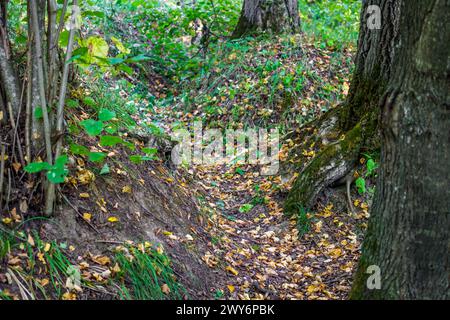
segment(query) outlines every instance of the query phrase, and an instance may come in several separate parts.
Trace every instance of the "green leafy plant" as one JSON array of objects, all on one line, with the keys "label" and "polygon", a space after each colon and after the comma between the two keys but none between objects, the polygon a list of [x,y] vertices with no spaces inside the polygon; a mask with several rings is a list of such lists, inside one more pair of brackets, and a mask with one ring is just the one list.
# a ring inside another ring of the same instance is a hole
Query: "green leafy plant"
[{"label": "green leafy plant", "polygon": [[298,235],[300,239],[302,237],[310,231],[311,225],[311,220],[312,220],[305,208],[301,207],[298,207],[298,209],[296,219],[296,226],[299,233]]},{"label": "green leafy plant", "polygon": [[[364,175],[362,177],[358,177],[355,182],[355,184],[357,188],[359,194],[365,194],[367,191],[366,184],[366,180],[367,178],[375,175],[377,170],[378,166],[377,162],[374,160],[372,156],[368,154],[364,154],[366,160],[365,163],[365,167],[366,171]],[[372,192],[370,193],[373,193],[373,189],[371,187]]]},{"label": "green leafy plant", "polygon": [[121,290],[121,295],[123,299],[153,300],[174,299],[181,299],[185,293],[185,291],[181,284],[178,283],[171,267],[169,258],[164,254],[153,248],[136,248],[129,245],[126,252],[121,251],[116,254],[115,259],[121,270],[118,277],[129,284],[130,290],[123,284]]},{"label": "green leafy plant", "polygon": [[27,165],[24,170],[29,173],[38,173],[44,171],[47,177],[50,182],[56,184],[63,183],[69,172],[66,166],[68,159],[67,155],[62,155],[55,160],[55,165],[52,165],[47,162],[34,162]]},{"label": "green leafy plant", "polygon": [[253,209],[254,205],[249,203],[243,205],[239,208],[239,212],[243,213],[247,213],[251,211]]}]

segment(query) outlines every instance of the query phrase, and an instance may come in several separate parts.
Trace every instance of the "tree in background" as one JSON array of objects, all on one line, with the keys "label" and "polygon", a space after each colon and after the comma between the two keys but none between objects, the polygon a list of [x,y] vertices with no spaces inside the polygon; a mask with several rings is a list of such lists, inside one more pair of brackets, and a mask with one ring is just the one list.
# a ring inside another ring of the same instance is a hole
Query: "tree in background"
[{"label": "tree in background", "polygon": [[238,38],[244,35],[260,30],[269,30],[275,33],[290,32],[295,33],[300,31],[300,20],[297,0],[244,0],[240,18],[238,23],[233,33],[233,38]]},{"label": "tree in background", "polygon": [[[445,0],[424,0],[420,1],[398,1],[400,15],[398,31],[394,33],[398,47],[393,54],[377,58],[390,60],[389,80],[378,77],[372,83],[356,82],[355,89],[373,88],[376,83],[382,83],[376,87],[382,89],[382,99],[378,102],[381,108],[382,150],[381,168],[373,208],[351,297],[357,299],[450,299],[449,272],[450,188],[450,173],[449,169],[450,157],[450,67],[449,63],[450,43],[450,2]],[[380,269],[381,290],[369,290],[366,284],[368,276],[367,272],[368,266],[376,266]],[[374,65],[380,74],[385,73],[384,64]]]}]

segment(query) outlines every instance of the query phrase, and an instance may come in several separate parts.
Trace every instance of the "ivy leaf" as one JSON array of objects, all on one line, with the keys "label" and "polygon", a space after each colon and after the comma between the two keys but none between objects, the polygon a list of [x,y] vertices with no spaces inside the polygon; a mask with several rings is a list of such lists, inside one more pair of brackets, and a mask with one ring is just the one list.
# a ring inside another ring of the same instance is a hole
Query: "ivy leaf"
[{"label": "ivy leaf", "polygon": [[80,122],[80,124],[90,136],[96,136],[100,134],[102,132],[103,128],[103,124],[101,121],[97,121],[92,119],[88,119]]},{"label": "ivy leaf", "polygon": [[113,111],[107,110],[109,109],[102,108],[100,111],[98,116],[100,121],[101,121],[105,122],[110,120],[116,117],[116,113]]},{"label": "ivy leaf", "polygon": [[101,162],[106,158],[106,154],[101,152],[90,152],[88,156],[88,160],[92,162]]},{"label": "ivy leaf", "polygon": [[108,136],[101,136],[100,140],[100,144],[103,146],[107,146],[112,147],[123,142],[123,141],[120,137],[107,135]]}]

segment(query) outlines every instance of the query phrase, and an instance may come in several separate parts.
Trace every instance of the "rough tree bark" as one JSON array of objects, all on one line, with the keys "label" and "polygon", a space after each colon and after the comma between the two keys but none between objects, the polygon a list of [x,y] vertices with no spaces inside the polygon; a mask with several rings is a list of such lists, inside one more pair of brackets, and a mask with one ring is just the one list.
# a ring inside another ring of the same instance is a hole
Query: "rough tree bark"
[{"label": "rough tree bark", "polygon": [[[344,135],[344,139],[339,139],[322,146],[322,150],[308,166],[301,173],[287,199],[285,208],[287,213],[294,214],[300,207],[309,209],[313,207],[317,197],[323,189],[333,184],[347,175],[355,165],[362,149],[373,150],[379,148],[378,122],[379,110],[379,102],[392,72],[392,61],[396,48],[400,12],[398,0],[372,0],[363,2],[357,55],[355,61],[355,71],[347,100],[340,106],[330,111],[317,121],[316,125],[320,132],[326,132],[331,135],[339,138]],[[381,27],[376,29],[376,23],[378,18],[381,14]],[[376,6],[380,11],[373,11],[371,6]]]},{"label": "rough tree bark", "polygon": [[[5,108],[6,103],[10,103],[14,114],[17,115],[20,105],[20,93],[18,77],[12,60],[10,44],[7,28],[7,11],[8,1],[0,2],[0,79],[6,98],[4,102],[0,104]],[[5,110],[3,111],[6,116]]]},{"label": "rough tree bark", "polygon": [[300,31],[300,20],[297,0],[244,0],[240,18],[232,36],[234,38],[238,38],[246,34],[249,34],[259,30],[269,30],[275,33],[290,32],[294,33]]},{"label": "rough tree bark", "polygon": [[[384,98],[381,103],[382,159],[376,196],[351,297],[356,299],[450,299],[449,281],[450,271],[449,265],[450,195],[450,166],[450,66],[449,62],[450,24],[450,2],[445,0],[398,1],[401,6],[401,15],[396,54],[391,60],[391,78],[385,89]],[[380,267],[381,290],[369,290],[366,284],[368,277],[367,268],[372,265]]]}]

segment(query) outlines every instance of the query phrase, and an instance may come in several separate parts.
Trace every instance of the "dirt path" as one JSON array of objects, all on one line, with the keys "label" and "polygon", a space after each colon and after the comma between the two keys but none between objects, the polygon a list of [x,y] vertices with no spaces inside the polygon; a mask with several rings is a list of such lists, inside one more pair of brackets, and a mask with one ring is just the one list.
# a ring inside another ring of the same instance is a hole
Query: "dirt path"
[{"label": "dirt path", "polygon": [[291,181],[282,183],[280,176],[262,177],[254,166],[240,167],[195,168],[194,179],[205,191],[202,203],[209,215],[208,230],[211,236],[208,250],[202,258],[209,267],[222,270],[224,275],[219,286],[223,292],[217,291],[215,296],[236,299],[338,299],[346,297],[350,289],[352,274],[358,254],[359,242],[355,232],[355,227],[365,222],[367,214],[366,206],[355,201],[361,212],[353,218],[346,213],[336,214],[332,204],[322,205],[320,211],[313,215],[308,213],[308,218],[300,225],[307,233],[299,238],[296,219],[290,219],[283,214],[283,196],[290,186]]}]

